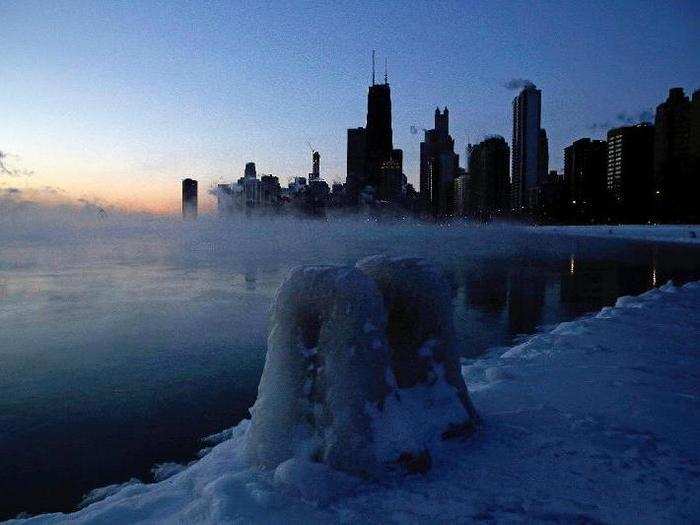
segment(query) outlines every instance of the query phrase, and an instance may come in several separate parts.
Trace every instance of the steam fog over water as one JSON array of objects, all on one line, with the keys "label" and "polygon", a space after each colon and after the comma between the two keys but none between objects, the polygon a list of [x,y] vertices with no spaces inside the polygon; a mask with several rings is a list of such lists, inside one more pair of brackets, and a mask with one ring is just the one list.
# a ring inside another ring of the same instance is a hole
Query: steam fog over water
[{"label": "steam fog over water", "polygon": [[191,461],[201,446],[201,438],[238,423],[253,402],[264,359],[268,308],[276,289],[291,266],[302,264],[352,264],[370,254],[423,256],[442,265],[453,278],[459,350],[466,357],[477,355],[490,347],[508,345],[522,335],[613,303],[618,296],[638,293],[672,279],[679,283],[700,278],[700,252],[697,248],[539,235],[515,226],[431,226],[414,223],[379,224],[347,219],[331,221],[220,221],[209,216],[188,224],[175,219],[111,214],[101,218],[88,208],[80,212],[57,209],[14,209],[0,220],[0,447],[5,453],[0,459],[0,518],[20,513],[71,509],[91,488],[136,478],[149,479],[151,468],[158,463]]}]

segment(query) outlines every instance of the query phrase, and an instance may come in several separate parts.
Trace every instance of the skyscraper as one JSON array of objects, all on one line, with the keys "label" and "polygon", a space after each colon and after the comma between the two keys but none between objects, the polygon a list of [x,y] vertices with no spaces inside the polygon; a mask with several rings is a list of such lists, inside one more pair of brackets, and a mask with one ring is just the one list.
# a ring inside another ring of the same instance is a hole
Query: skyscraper
[{"label": "skyscraper", "polygon": [[546,133],[541,128],[541,91],[531,84],[523,88],[513,101],[513,133],[512,146],[511,189],[511,206],[513,210],[520,211],[529,208],[530,196],[540,181],[547,173],[547,142]]},{"label": "skyscraper", "polygon": [[259,204],[261,196],[260,191],[260,182],[257,178],[256,166],[254,162],[249,162],[245,164],[244,177],[239,179],[238,183],[242,188],[242,196],[244,200],[246,210],[249,212]]},{"label": "skyscraper", "polygon": [[380,163],[388,158],[393,148],[393,140],[390,87],[388,83],[382,84],[374,84],[369,87],[366,125],[368,150],[368,160],[372,163]]},{"label": "skyscraper", "polygon": [[362,190],[369,182],[366,170],[367,156],[367,133],[363,126],[358,128],[352,128],[347,130],[347,164],[346,187],[347,196],[351,204],[356,204],[359,194]]},{"label": "skyscraper", "polygon": [[366,128],[348,129],[347,156],[347,174],[346,179],[348,196],[352,204],[357,202],[358,196],[365,186],[372,186],[380,199],[395,199],[401,193],[403,176],[402,151],[393,148],[391,93],[386,71],[383,84],[375,84],[374,59],[373,53],[373,80],[368,92]]},{"label": "skyscraper", "polygon": [[607,145],[605,141],[583,138],[574,142],[564,150],[565,164],[564,178],[567,190],[568,206],[573,221],[581,223],[589,223],[602,220],[606,216],[607,200],[606,182],[607,176]]},{"label": "skyscraper", "polygon": [[691,137],[691,131],[698,128],[698,124],[693,122],[693,116],[698,115],[699,109],[692,110],[694,105],[700,104],[700,97],[695,92],[692,103],[684,93],[683,88],[672,88],[666,101],[657,107],[655,118],[654,169],[654,184],[655,216],[662,221],[696,221],[700,217],[697,193],[700,175],[693,159],[693,142],[697,146],[698,137]]},{"label": "skyscraper", "polygon": [[312,171],[309,175],[309,180],[311,181],[320,179],[320,153],[314,150],[312,154]]},{"label": "skyscraper", "polygon": [[609,197],[611,216],[619,221],[633,223],[643,223],[649,220],[652,212],[653,194],[653,169],[654,127],[647,123],[633,126],[625,126],[612,129],[607,133],[608,150],[606,187]]},{"label": "skyscraper", "polygon": [[542,184],[547,178],[549,170],[549,164],[548,141],[546,130],[541,128],[539,133],[538,154],[538,166],[537,185]]},{"label": "skyscraper", "polygon": [[184,219],[197,219],[198,197],[197,195],[198,191],[198,181],[189,178],[187,178],[182,181],[182,215]]},{"label": "skyscraper", "polygon": [[420,145],[420,194],[425,208],[429,210],[433,216],[444,216],[449,214],[453,211],[454,199],[454,182],[459,166],[459,157],[454,151],[454,141],[449,132],[449,111],[446,106],[442,112],[436,107],[434,129],[425,131],[424,141]]},{"label": "skyscraper", "polygon": [[509,172],[510,150],[504,138],[500,136],[493,136],[472,147],[470,153],[468,164],[469,181],[468,198],[470,214],[478,218],[487,219],[495,214],[504,212],[510,208],[510,197]]}]

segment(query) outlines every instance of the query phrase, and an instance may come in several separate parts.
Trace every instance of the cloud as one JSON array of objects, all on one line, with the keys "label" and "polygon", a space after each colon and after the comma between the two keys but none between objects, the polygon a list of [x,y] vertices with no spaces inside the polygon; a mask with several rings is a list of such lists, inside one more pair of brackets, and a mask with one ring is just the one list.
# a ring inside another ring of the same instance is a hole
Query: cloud
[{"label": "cloud", "polygon": [[653,112],[649,109],[645,109],[636,113],[628,114],[627,112],[623,111],[617,114],[616,118],[618,122],[629,124],[633,124],[646,121],[651,121],[653,118]]},{"label": "cloud", "polygon": [[646,122],[649,121],[649,122],[653,121],[654,117],[654,113],[650,110],[645,110],[640,113],[638,117],[640,121]]},{"label": "cloud", "polygon": [[631,125],[646,122],[653,122],[654,118],[654,114],[653,109],[645,109],[637,112],[629,113],[626,111],[621,111],[616,114],[614,121],[610,121],[598,122],[591,124],[588,128],[593,131],[606,131],[617,126],[624,125]]},{"label": "cloud", "polygon": [[535,87],[535,85],[532,81],[525,79],[518,78],[514,78],[507,81],[504,85],[504,87],[510,90],[517,90],[528,87]]},{"label": "cloud", "polygon": [[601,130],[606,131],[612,127],[612,125],[607,121],[603,122],[590,124],[589,128],[590,130],[595,131]]}]

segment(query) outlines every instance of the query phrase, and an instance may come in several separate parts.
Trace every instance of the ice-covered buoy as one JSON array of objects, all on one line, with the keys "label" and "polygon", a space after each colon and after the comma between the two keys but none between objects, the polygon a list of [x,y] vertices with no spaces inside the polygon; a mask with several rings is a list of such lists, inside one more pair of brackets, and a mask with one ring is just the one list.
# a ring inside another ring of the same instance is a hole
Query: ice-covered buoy
[{"label": "ice-covered buoy", "polygon": [[283,464],[321,463],[333,469],[362,476],[373,476],[384,468],[401,463],[410,471],[423,471],[430,467],[430,450],[446,437],[462,433],[474,423],[476,418],[454,349],[454,332],[450,283],[438,268],[419,259],[374,257],[361,260],[356,267],[304,267],[293,269],[278,290],[272,307],[266,361],[246,438],[245,453],[250,464],[270,468],[284,468]]}]

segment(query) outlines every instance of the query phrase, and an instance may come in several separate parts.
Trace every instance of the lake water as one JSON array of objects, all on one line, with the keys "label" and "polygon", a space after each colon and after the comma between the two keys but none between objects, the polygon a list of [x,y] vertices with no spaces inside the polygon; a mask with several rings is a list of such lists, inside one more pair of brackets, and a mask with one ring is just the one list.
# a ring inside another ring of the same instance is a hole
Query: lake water
[{"label": "lake water", "polygon": [[201,438],[238,423],[255,400],[257,383],[264,364],[267,312],[275,291],[291,266],[302,264],[352,264],[363,256],[379,253],[423,256],[444,266],[455,284],[455,314],[460,352],[469,358],[492,347],[510,345],[525,335],[613,303],[621,295],[637,294],[672,279],[677,283],[700,279],[700,248],[630,242],[616,239],[597,240],[533,235],[516,228],[494,226],[473,228],[343,223],[223,223],[206,219],[193,225],[163,222],[106,224],[88,228],[64,225],[58,232],[26,230],[0,244],[0,519],[26,512],[69,511],[93,488],[136,478],[151,480],[150,468],[161,462],[189,462],[202,447]]}]

